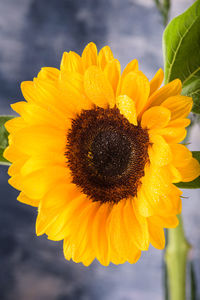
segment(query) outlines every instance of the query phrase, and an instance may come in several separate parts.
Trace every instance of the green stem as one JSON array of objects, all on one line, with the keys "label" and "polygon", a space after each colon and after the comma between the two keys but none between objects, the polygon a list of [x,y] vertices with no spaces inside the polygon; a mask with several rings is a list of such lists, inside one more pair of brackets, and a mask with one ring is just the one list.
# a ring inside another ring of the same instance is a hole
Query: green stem
[{"label": "green stem", "polygon": [[177,228],[168,229],[168,244],[166,249],[165,258],[166,263],[167,267],[168,280],[169,296],[169,300],[186,300],[186,271],[187,257],[190,246],[185,237],[182,220],[181,215],[179,215],[179,224]]}]

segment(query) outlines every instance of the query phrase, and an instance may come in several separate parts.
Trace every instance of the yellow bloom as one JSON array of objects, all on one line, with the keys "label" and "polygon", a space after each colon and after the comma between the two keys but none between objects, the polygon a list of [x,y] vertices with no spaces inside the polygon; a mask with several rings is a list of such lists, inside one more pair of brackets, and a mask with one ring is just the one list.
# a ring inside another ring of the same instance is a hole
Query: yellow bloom
[{"label": "yellow bloom", "polygon": [[181,95],[181,83],[178,79],[160,88],[163,78],[163,70],[159,70],[151,81],[139,70],[137,60],[132,60],[121,74],[119,61],[115,59],[109,47],[103,47],[98,54],[95,44],[91,43],[84,50],[81,57],[73,52],[63,54],[60,70],[53,68],[42,68],[35,80],[23,82],[21,88],[26,101],[17,102],[11,106],[20,116],[7,122],[6,127],[9,132],[9,145],[4,154],[5,158],[12,162],[8,172],[11,177],[9,182],[12,186],[21,191],[17,200],[39,208],[36,224],[36,235],[46,234],[50,240],[64,240],[64,256],[68,259],[88,265],[96,258],[105,266],[112,262],[116,264],[126,262],[135,263],[139,258],[142,250],[147,251],[150,243],[160,250],[165,245],[164,228],[176,227],[178,223],[176,215],[181,212],[181,191],[173,184],[182,181],[193,181],[200,173],[199,165],[185,145],[178,144],[186,137],[186,128],[190,122],[187,117],[192,107],[192,99]]}]

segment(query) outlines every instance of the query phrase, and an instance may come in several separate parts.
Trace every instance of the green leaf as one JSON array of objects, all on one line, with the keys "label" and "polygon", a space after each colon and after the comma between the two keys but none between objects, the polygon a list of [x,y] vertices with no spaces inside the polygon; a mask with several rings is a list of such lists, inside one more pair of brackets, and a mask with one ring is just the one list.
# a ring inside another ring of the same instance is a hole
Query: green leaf
[{"label": "green leaf", "polygon": [[5,149],[8,145],[8,133],[4,126],[5,122],[6,122],[14,117],[15,116],[0,116],[0,164],[3,165],[10,165],[10,163],[3,157],[3,153]]},{"label": "green leaf", "polygon": [[197,0],[186,12],[175,18],[171,21],[164,31],[163,40],[164,61],[165,77],[165,84],[177,78],[181,80],[183,85],[183,89],[182,94],[193,98],[194,104],[192,111],[196,113],[200,114],[200,0]]},{"label": "green leaf", "polygon": [[[176,186],[180,188],[189,189],[193,189],[200,188],[200,176],[194,180],[190,182],[184,182],[176,183]],[[200,151],[192,151],[192,153],[193,157],[199,161],[200,163]]]}]

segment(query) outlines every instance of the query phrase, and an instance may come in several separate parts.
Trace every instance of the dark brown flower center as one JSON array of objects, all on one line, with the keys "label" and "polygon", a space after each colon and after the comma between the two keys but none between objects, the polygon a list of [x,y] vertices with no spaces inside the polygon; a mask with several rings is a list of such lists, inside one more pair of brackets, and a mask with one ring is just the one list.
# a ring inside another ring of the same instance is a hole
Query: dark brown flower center
[{"label": "dark brown flower center", "polygon": [[98,174],[104,179],[111,177],[120,175],[127,169],[131,152],[131,142],[129,139],[129,137],[120,130],[111,127],[106,130],[104,129],[98,132],[97,136],[94,139],[91,145],[91,160],[95,169],[96,169]]},{"label": "dark brown flower center", "polygon": [[97,107],[91,110],[83,110],[72,122],[72,126],[67,135],[67,143],[66,156],[68,160],[68,165],[71,171],[74,183],[88,196],[94,201],[107,202],[107,201],[117,203],[122,199],[131,196],[135,196],[142,176],[144,176],[144,167],[148,159],[148,150],[149,140],[147,130],[142,129],[140,125],[136,126],[132,124],[122,115],[116,107],[112,109],[108,108],[104,109]]}]

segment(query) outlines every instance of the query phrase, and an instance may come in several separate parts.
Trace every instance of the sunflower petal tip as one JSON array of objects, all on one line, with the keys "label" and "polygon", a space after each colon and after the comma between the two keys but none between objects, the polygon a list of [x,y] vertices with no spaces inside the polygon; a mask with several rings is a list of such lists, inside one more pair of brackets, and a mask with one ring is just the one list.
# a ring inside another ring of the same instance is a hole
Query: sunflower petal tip
[{"label": "sunflower petal tip", "polygon": [[31,82],[33,81],[22,81],[20,84],[20,86],[21,90],[25,89],[30,83]]},{"label": "sunflower petal tip", "polygon": [[40,236],[44,234],[44,233],[41,227],[40,228],[40,224],[36,221],[35,232],[37,236]]},{"label": "sunflower petal tip", "polygon": [[178,85],[180,88],[181,90],[182,88],[182,81],[178,78],[177,78],[172,81],[173,83]]}]

